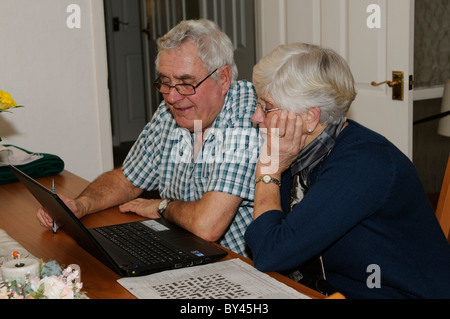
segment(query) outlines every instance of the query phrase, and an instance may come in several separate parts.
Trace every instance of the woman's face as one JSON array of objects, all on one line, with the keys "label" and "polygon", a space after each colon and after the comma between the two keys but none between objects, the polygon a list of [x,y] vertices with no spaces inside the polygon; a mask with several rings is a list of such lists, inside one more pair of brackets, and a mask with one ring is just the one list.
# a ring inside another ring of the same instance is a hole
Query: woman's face
[{"label": "woman's face", "polygon": [[252,123],[259,125],[260,128],[269,128],[272,117],[276,114],[278,114],[282,111],[280,107],[275,105],[271,98],[270,93],[267,98],[261,97],[258,101],[258,106],[255,111],[252,117]]},{"label": "woman's face", "polygon": [[[299,126],[304,135],[307,135],[306,143],[308,143],[317,136],[314,132],[319,124],[320,110],[318,107],[309,108],[306,112],[300,114],[292,112],[293,111],[284,110],[274,102],[270,94],[266,97],[260,97],[258,101],[258,106],[251,119],[253,123],[259,126],[261,135],[265,138],[266,135],[271,133],[267,129],[279,129],[277,134],[281,134],[283,138],[287,128],[288,122],[294,123],[297,118],[301,119],[299,123],[294,125]],[[275,115],[277,118],[273,119]]]}]

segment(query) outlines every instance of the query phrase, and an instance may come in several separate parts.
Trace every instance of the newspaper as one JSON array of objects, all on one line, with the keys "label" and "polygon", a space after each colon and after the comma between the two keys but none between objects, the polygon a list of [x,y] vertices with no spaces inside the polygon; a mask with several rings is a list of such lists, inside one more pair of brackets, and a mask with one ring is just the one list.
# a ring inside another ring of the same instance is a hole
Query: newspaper
[{"label": "newspaper", "polygon": [[117,281],[132,294],[140,299],[310,299],[309,297],[282,283],[264,273],[259,271],[253,267],[239,259],[232,259],[230,260],[204,265],[161,272],[145,276],[122,278]]}]

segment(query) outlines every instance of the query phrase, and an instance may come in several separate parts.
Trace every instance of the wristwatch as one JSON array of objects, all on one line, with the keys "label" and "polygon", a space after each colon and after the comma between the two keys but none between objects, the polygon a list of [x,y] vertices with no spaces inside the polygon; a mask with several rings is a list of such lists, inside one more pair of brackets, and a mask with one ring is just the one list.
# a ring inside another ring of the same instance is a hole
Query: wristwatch
[{"label": "wristwatch", "polygon": [[277,179],[276,179],[269,175],[264,175],[257,178],[256,177],[255,184],[255,185],[261,181],[266,184],[273,183],[281,187],[281,182]]},{"label": "wristwatch", "polygon": [[167,208],[169,203],[174,200],[168,199],[163,199],[160,203],[158,207],[158,211],[157,211],[160,216],[163,217],[164,213]]}]

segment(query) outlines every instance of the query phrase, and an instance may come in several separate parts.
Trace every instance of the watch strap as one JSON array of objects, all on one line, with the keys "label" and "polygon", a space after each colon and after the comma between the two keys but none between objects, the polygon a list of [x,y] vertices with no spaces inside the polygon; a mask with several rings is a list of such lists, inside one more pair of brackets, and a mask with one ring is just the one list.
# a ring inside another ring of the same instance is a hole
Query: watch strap
[{"label": "watch strap", "polygon": [[260,182],[262,182],[266,184],[273,183],[281,187],[281,183],[278,179],[271,177],[273,176],[267,175],[263,175],[255,179],[255,185],[259,183]]},{"label": "watch strap", "polygon": [[[164,213],[166,210],[169,204],[169,203],[173,201],[172,199],[163,199],[160,204],[158,208],[158,214],[162,217],[164,217]],[[163,207],[160,206],[164,203]]]}]

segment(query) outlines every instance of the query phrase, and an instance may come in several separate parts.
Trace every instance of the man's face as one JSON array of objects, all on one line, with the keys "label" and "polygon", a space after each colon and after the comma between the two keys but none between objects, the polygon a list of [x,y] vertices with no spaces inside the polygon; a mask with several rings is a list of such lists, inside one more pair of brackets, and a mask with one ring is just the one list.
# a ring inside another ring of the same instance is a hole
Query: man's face
[{"label": "man's face", "polygon": [[[179,126],[194,132],[194,121],[202,121],[202,127],[203,131],[210,128],[223,107],[226,95],[230,86],[229,66],[217,69],[216,73],[219,77],[218,82],[210,77],[196,89],[196,95],[186,96],[179,94],[175,88],[172,88],[168,94],[163,94],[163,98]],[[183,83],[187,83],[195,86],[209,75],[198,55],[198,50],[196,44],[192,41],[187,41],[178,48],[173,50],[161,52],[158,76],[162,82],[172,86]]]}]

